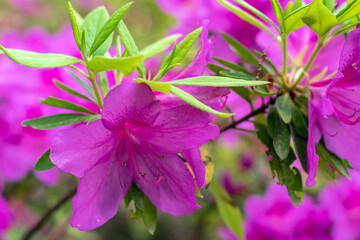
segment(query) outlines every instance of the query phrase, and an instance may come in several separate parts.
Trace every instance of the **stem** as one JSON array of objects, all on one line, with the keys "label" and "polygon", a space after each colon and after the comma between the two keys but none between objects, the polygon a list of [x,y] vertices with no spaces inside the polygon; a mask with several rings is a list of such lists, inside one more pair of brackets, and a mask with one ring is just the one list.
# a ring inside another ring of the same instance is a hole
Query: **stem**
[{"label": "stem", "polygon": [[324,41],[322,37],[321,39],[319,39],[315,48],[307,63],[302,70],[300,75],[295,81],[289,89],[289,91],[293,90],[301,81],[304,78],[305,74],[313,62],[319,51],[322,48]]},{"label": "stem", "polygon": [[78,72],[86,78],[89,79],[89,76],[81,70],[76,67],[75,67],[71,65],[69,66],[67,66],[74,70]]},{"label": "stem", "polygon": [[23,240],[27,240],[31,239],[34,234],[42,228],[53,214],[59,209],[69,200],[76,194],[76,188],[75,188],[71,190],[60,199],[54,206],[49,209],[48,210],[37,223],[36,225],[35,225],[24,235]]},{"label": "stem", "polygon": [[284,34],[282,36],[282,41],[283,45],[282,43],[283,60],[283,73],[282,71],[283,79],[283,85],[284,87],[287,81],[287,36],[288,35]]},{"label": "stem", "polygon": [[91,70],[88,69],[88,70],[90,76],[89,80],[91,81],[92,86],[94,90],[95,96],[96,94],[97,101],[100,107],[100,109],[103,109],[103,102],[98,86],[96,82],[95,74],[92,73]]},{"label": "stem", "polygon": [[256,116],[257,114],[264,113],[267,108],[272,104],[275,102],[276,98],[273,99],[272,98],[270,102],[266,104],[254,111],[253,111],[247,115],[240,119],[236,121],[229,124],[230,125],[224,126],[224,127],[220,129],[220,133],[222,133],[230,129],[235,128],[236,128],[237,125],[247,120],[252,117]]}]

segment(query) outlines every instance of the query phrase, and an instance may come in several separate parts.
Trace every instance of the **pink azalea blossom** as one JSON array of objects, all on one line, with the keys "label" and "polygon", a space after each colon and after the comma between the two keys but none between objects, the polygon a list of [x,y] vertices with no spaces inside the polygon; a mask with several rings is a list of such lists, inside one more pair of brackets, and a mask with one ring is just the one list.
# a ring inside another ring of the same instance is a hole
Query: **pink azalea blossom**
[{"label": "pink azalea blossom", "polygon": [[360,196],[360,176],[356,173],[352,173],[352,180],[350,180],[343,178],[337,183],[331,184],[324,189],[322,191],[319,198],[320,200],[320,204],[327,209],[331,218],[334,222],[333,235],[333,240],[343,240],[341,239],[354,240],[359,239],[360,235],[360,231],[359,227],[360,221],[360,204],[359,200]]},{"label": "pink azalea blossom", "polygon": [[315,145],[320,139],[323,136],[327,148],[341,158],[347,159],[354,168],[360,169],[360,158],[357,154],[353,154],[358,151],[358,143],[360,139],[359,110],[360,101],[359,96],[360,84],[358,66],[360,66],[360,60],[358,56],[360,36],[360,29],[356,29],[349,33],[347,38],[341,55],[338,73],[334,79],[315,82],[310,84],[311,97],[309,101],[309,137],[307,150],[308,166],[309,175],[307,181],[307,185],[311,186],[315,184],[315,179],[318,160],[315,150]]},{"label": "pink azalea blossom", "polygon": [[6,201],[0,194],[0,238],[4,236],[5,231],[10,227],[13,222],[13,215],[9,207],[6,202]]},{"label": "pink azalea blossom", "polygon": [[200,206],[196,204],[194,179],[186,165],[176,154],[181,153],[192,169],[199,187],[204,186],[204,166],[198,150],[200,146],[217,137],[219,133],[218,127],[209,124],[208,114],[192,107],[187,105],[164,109],[149,87],[144,84],[136,84],[130,80],[125,80],[122,84],[109,92],[104,101],[104,107],[101,120],[94,121],[88,125],[82,124],[73,128],[60,131],[53,141],[51,148],[51,159],[61,170],[71,173],[80,178],[77,195],[73,199],[74,210],[71,225],[81,230],[89,230],[101,226],[117,212],[120,203],[133,181],[143,193],[144,192],[159,210],[175,215],[183,215],[192,213]]}]

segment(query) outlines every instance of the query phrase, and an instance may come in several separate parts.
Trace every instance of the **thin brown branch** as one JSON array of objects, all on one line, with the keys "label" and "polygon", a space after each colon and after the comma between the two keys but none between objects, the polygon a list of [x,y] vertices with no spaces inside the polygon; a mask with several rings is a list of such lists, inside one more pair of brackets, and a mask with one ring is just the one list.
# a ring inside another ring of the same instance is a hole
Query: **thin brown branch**
[{"label": "thin brown branch", "polygon": [[24,235],[23,240],[28,240],[32,238],[34,234],[42,228],[48,221],[55,212],[59,209],[69,200],[76,194],[76,188],[74,188],[67,193],[53,206],[45,212],[45,213],[33,227]]}]

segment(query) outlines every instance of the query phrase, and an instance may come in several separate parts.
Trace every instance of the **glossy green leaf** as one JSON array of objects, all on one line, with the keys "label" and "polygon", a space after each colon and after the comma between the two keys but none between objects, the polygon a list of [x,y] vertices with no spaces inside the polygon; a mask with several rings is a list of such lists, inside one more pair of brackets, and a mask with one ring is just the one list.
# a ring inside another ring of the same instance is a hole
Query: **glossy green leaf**
[{"label": "glossy green leaf", "polygon": [[170,93],[171,84],[167,82],[162,82],[150,81],[142,79],[135,79],[135,82],[140,83],[144,83],[148,85],[152,90],[162,92],[168,94]]},{"label": "glossy green leaf", "polygon": [[54,80],[54,84],[59,87],[59,88],[72,95],[86,100],[91,102],[95,102],[93,100],[86,96],[73,89],[66,85],[56,80]]},{"label": "glossy green leaf", "polygon": [[288,34],[304,26],[305,26],[305,24],[302,20],[302,18],[307,12],[309,8],[310,4],[305,6],[304,6],[297,9],[292,12],[287,16],[285,17],[284,22],[284,28],[286,33]]},{"label": "glossy green leaf", "polygon": [[101,119],[101,115],[92,115],[87,121],[87,125],[90,123],[99,119]]},{"label": "glossy green leaf", "polygon": [[117,70],[123,73],[126,77],[130,75],[141,62],[142,62],[143,56],[134,56],[132,57],[111,58],[103,57],[95,57],[89,61],[88,65],[92,72],[96,73],[100,72],[113,70]]},{"label": "glossy green leaf", "polygon": [[37,171],[46,171],[51,169],[55,167],[55,165],[51,162],[50,157],[50,149],[48,149],[39,159],[35,165],[34,170]]},{"label": "glossy green leaf", "polygon": [[[85,34],[85,41],[86,55],[90,57],[90,52],[91,46],[92,46],[97,35],[99,35],[102,30],[103,27],[110,17],[105,7],[99,7],[94,10],[88,14],[85,18],[83,23],[80,28],[81,33],[82,32],[86,29]],[[102,56],[107,52],[110,47],[112,43],[113,34],[111,34],[105,41],[92,55],[93,56]]]},{"label": "glossy green leaf", "polygon": [[154,80],[159,80],[164,74],[177,65],[182,61],[185,56],[189,51],[194,44],[196,40],[199,36],[202,30],[202,26],[189,34],[177,45],[176,46],[175,51],[174,51],[167,56],[160,67],[159,73],[155,76]]},{"label": "glossy green leaf", "polygon": [[203,76],[199,77],[196,77],[183,79],[167,82],[168,83],[172,85],[178,85],[199,86],[203,86],[222,87],[237,87],[252,86],[256,86],[268,84],[270,82],[264,81],[260,81],[244,80],[225,77],[209,76]]},{"label": "glossy green leaf", "polygon": [[271,0],[272,7],[277,20],[281,27],[283,24],[284,18],[284,14],[280,4],[278,0]]},{"label": "glossy green leaf", "polygon": [[60,99],[52,97],[48,97],[47,99],[40,99],[40,102],[43,104],[59,108],[67,109],[77,111],[91,114],[95,114],[95,113],[88,109],[79,105]]},{"label": "glossy green leaf", "polygon": [[143,55],[144,57],[143,61],[144,61],[152,57],[162,53],[168,48],[169,48],[171,44],[173,44],[175,40],[179,38],[182,35],[178,34],[176,34],[164,38],[146,47],[140,51],[140,55]]},{"label": "glossy green leaf", "polygon": [[[129,55],[130,56],[138,56],[140,53],[138,48],[132,36],[123,21],[120,21],[119,25],[118,26],[118,30],[123,44],[126,51]],[[137,68],[138,71],[143,78],[146,78],[146,72],[145,67],[143,63],[141,63]]]},{"label": "glossy green leaf", "polygon": [[90,94],[94,99],[95,97],[95,95],[93,89],[80,78],[76,75],[70,71],[66,70],[71,76],[75,80]]},{"label": "glossy green leaf", "polygon": [[90,50],[89,54],[90,56],[110,37],[112,41],[112,38],[113,32],[128,9],[132,4],[134,2],[129,2],[115,12],[102,27],[100,31],[96,33],[96,36]]},{"label": "glossy green leaf", "polygon": [[269,113],[267,118],[268,132],[272,139],[273,139],[273,143],[276,154],[282,159],[284,159],[288,156],[290,149],[290,129],[288,125],[284,123],[280,116],[276,110],[273,106],[269,106]]},{"label": "glossy green leaf", "polygon": [[360,0],[353,0],[341,11],[336,15],[336,20],[337,18],[338,23],[341,23],[347,20],[353,18],[351,17],[357,16],[360,12]]},{"label": "glossy green leaf", "polygon": [[226,118],[230,117],[234,115],[233,113],[227,113],[219,112],[204,104],[198,100],[188,93],[174,86],[171,86],[170,91],[171,92],[178,97],[189,104],[197,108],[206,112],[212,113],[217,115],[217,116],[222,118]]},{"label": "glossy green leaf", "polygon": [[277,98],[275,103],[277,111],[280,116],[284,122],[284,123],[288,124],[290,122],[291,118],[291,101],[290,97],[288,93],[285,94]]},{"label": "glossy green leaf", "polygon": [[22,126],[27,127],[25,126],[29,126],[35,129],[42,130],[44,130],[56,128],[81,122],[85,122],[89,120],[89,119],[94,116],[89,115],[77,114],[57,114],[59,115],[55,115],[38,118],[27,120],[22,122]]},{"label": "glossy green leaf", "polygon": [[218,2],[235,14],[241,18],[243,20],[260,29],[264,30],[270,34],[272,36],[274,36],[274,34],[268,29],[264,23],[254,17],[250,14],[243,10],[226,0],[218,0]]},{"label": "glossy green leaf", "polygon": [[272,92],[271,94],[265,86],[255,86],[253,89],[255,92],[261,96],[266,97],[271,96],[273,96],[279,93],[276,92]]},{"label": "glossy green leaf", "polygon": [[306,173],[307,171],[307,146],[308,132],[308,128],[307,123],[305,117],[299,109],[295,103],[292,103],[291,109],[292,111],[292,116],[290,125],[292,137],[297,155],[303,168]]},{"label": "glossy green leaf", "polygon": [[328,8],[323,4],[321,0],[314,0],[311,4],[308,10],[304,16],[302,17],[302,21],[312,29],[317,35],[322,36],[332,29],[332,28],[338,24],[336,18]]},{"label": "glossy green leaf", "polygon": [[275,151],[272,138],[268,135],[268,128],[265,124],[260,122],[258,118],[263,117],[264,119],[263,115],[259,115],[255,117],[255,121],[254,125],[257,130],[257,135],[261,142],[268,147],[267,154],[272,156],[272,160],[269,162],[274,177],[277,176],[280,184],[286,186],[288,193],[291,198],[292,203],[297,206],[302,200],[303,194],[302,181],[300,171],[294,167],[292,169],[291,166],[296,159],[296,156],[291,148],[288,155],[284,160],[281,160]]},{"label": "glossy green leaf", "polygon": [[217,75],[215,76],[221,76],[223,75],[219,73],[223,71],[224,72],[228,71],[229,73],[229,70],[217,65],[213,64],[207,64],[207,68],[211,71]]},{"label": "glossy green leaf", "polygon": [[226,41],[230,44],[235,53],[237,53],[240,57],[243,60],[248,63],[250,63],[256,66],[258,65],[258,59],[243,45],[235,39],[232,37],[226,34],[222,34],[222,35]]},{"label": "glossy green leaf", "polygon": [[54,68],[72,65],[73,64],[83,62],[80,59],[70,56],[59,54],[45,53],[45,54],[16,49],[7,49],[0,45],[0,47],[3,51],[9,58],[15,62],[28,67],[33,68]]},{"label": "glossy green leaf", "polygon": [[302,7],[303,3],[303,0],[295,0],[295,1],[292,7],[292,11],[294,11]]},{"label": "glossy green leaf", "polygon": [[81,49],[81,34],[79,26],[75,12],[70,2],[68,2],[68,10],[71,24],[75,41],[79,49]]},{"label": "glossy green leaf", "polygon": [[232,205],[230,196],[229,196],[226,192],[217,182],[213,181],[212,182],[210,186],[210,189],[215,198],[216,204],[218,211],[219,215],[226,225],[235,235],[239,237],[239,239],[243,239],[244,237],[244,229],[241,211],[240,210],[239,208]]}]

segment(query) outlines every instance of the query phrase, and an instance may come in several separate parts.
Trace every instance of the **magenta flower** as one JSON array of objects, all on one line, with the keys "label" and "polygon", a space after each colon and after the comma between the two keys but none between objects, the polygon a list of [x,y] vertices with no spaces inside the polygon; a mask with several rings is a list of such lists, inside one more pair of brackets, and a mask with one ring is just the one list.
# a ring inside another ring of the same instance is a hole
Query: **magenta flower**
[{"label": "magenta flower", "polygon": [[276,184],[271,184],[264,197],[252,196],[247,199],[245,203],[245,213],[246,217],[245,224],[246,239],[253,240],[263,239],[290,240],[302,240],[315,239],[328,240],[332,239],[330,234],[331,234],[332,223],[325,208],[315,205],[310,198],[305,197],[303,203],[298,207],[293,206],[287,193],[286,188]]},{"label": "magenta flower", "polygon": [[73,216],[71,222],[72,226],[82,230],[89,230],[101,226],[117,212],[120,203],[133,181],[143,193],[144,192],[159,210],[175,215],[181,215],[190,214],[200,207],[196,202],[194,179],[186,165],[176,154],[181,153],[192,169],[199,187],[204,186],[205,168],[198,150],[200,146],[217,137],[219,133],[218,127],[209,124],[210,120],[206,113],[187,105],[164,109],[149,87],[144,84],[136,84],[130,80],[125,80],[122,84],[109,92],[104,101],[104,107],[101,120],[94,121],[88,125],[82,124],[70,129],[60,131],[54,139],[51,148],[51,159],[61,170],[71,173],[80,178],[77,194],[73,200]]},{"label": "magenta flower", "polygon": [[359,200],[360,196],[360,178],[359,174],[352,173],[352,179],[351,181],[347,179],[343,178],[336,184],[332,184],[323,189],[320,195],[320,204],[327,209],[331,218],[334,222],[333,235],[333,239],[336,240],[348,239],[351,240],[359,239],[360,235],[360,231],[359,227],[360,221],[360,204]]},{"label": "magenta flower", "polygon": [[0,237],[3,237],[5,232],[11,225],[13,221],[13,215],[8,206],[4,198],[0,195]]},{"label": "magenta flower", "polygon": [[306,183],[310,186],[314,185],[318,161],[318,157],[315,152],[315,145],[320,139],[323,136],[327,148],[341,158],[347,159],[354,168],[360,169],[360,158],[358,154],[353,154],[358,151],[358,143],[360,139],[359,111],[360,103],[359,92],[360,86],[358,66],[360,66],[360,59],[358,56],[360,36],[360,28],[349,33],[342,51],[338,73],[334,79],[315,82],[310,84],[311,97],[309,101],[309,126],[308,130],[309,134],[307,153],[309,175]]}]

